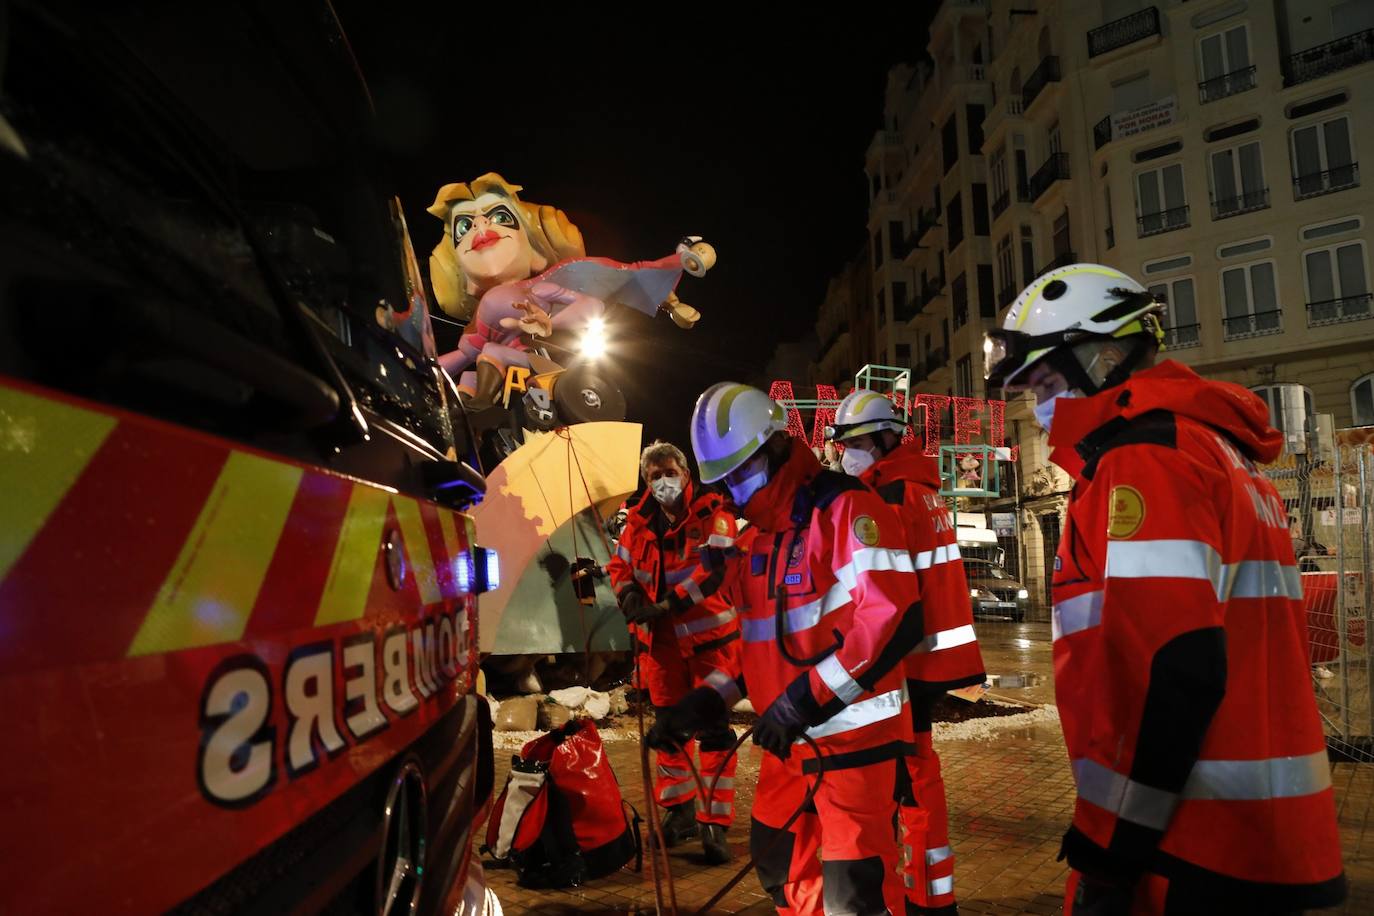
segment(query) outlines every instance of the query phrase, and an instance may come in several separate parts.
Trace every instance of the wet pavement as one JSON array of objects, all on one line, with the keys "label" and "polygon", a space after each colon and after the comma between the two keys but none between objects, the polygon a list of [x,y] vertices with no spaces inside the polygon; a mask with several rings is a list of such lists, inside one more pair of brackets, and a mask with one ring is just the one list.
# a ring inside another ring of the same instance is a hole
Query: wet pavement
[{"label": "wet pavement", "polygon": [[[962,914],[1052,914],[1062,912],[1062,889],[1067,871],[1056,859],[1060,838],[1072,815],[1074,788],[1058,725],[1052,718],[1017,727],[1025,716],[1007,720],[980,720],[980,740],[938,740],[950,808],[951,841],[956,855],[956,889]],[[641,876],[626,870],[572,890],[530,891],[516,887],[513,872],[493,869],[486,874],[508,914],[653,913],[655,898],[647,859]],[[989,675],[1010,676],[991,692],[999,699],[1034,704],[1053,703],[1048,624],[980,623],[978,628]],[[1374,767],[1341,762],[1333,770],[1343,848],[1352,892],[1343,913],[1374,913]],[[747,853],[748,814],[758,770],[759,752],[750,744],[742,755],[737,775],[736,818],[728,836],[740,860],[731,866],[706,866],[698,849],[674,849],[670,855],[679,913],[693,913],[737,871]],[[625,797],[642,812],[644,795],[639,778],[639,744],[633,740],[618,740],[606,745]],[[711,911],[722,913],[768,914],[774,910],[751,873]],[[498,785],[503,784],[513,749],[497,747]],[[1029,686],[1012,686],[1018,676]]]}]

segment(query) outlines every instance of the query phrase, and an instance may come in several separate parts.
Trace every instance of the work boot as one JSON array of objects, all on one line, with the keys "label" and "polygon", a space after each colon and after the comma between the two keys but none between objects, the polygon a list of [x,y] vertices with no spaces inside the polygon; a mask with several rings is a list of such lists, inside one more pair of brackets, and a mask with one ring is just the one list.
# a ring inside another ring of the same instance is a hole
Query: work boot
[{"label": "work boot", "polygon": [[707,863],[714,865],[725,864],[733,859],[733,852],[726,840],[726,828],[721,825],[710,823],[700,824],[701,839]]},{"label": "work boot", "polygon": [[[697,835],[697,826],[695,816],[695,802],[689,801],[668,808],[666,815],[662,818],[661,826],[666,846],[672,848],[683,842],[691,839]],[[651,841],[655,847],[658,839],[651,829],[650,834]]]},{"label": "work boot", "polygon": [[489,361],[479,360],[476,365],[476,378],[474,386],[474,394],[465,403],[469,411],[482,410],[495,404],[501,395],[505,374],[502,368]]}]

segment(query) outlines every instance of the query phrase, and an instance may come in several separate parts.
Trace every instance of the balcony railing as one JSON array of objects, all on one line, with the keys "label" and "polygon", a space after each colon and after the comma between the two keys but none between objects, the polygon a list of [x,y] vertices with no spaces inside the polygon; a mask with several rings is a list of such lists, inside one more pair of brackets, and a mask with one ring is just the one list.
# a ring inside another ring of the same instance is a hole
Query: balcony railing
[{"label": "balcony railing", "polygon": [[1010,200],[1010,188],[1002,192],[993,202],[991,206],[991,212],[994,220],[999,216],[1008,208]]},{"label": "balcony railing", "polygon": [[1072,264],[1077,263],[1077,256],[1075,252],[1071,251],[1065,251],[1058,255],[1042,267],[1037,272],[1037,276],[1041,276],[1055,269]]},{"label": "balcony railing", "polygon": [[1252,89],[1257,85],[1255,65],[1235,71],[1198,83],[1200,104],[1204,104]]},{"label": "balcony railing", "polygon": [[1153,35],[1161,34],[1158,10],[1152,6],[1105,24],[1087,33],[1089,58],[1095,57]]},{"label": "balcony railing", "polygon": [[1268,208],[1270,205],[1268,188],[1249,192],[1236,196],[1212,201],[1212,219],[1217,220]]},{"label": "balcony railing", "polygon": [[945,284],[943,279],[939,278],[922,287],[920,294],[920,303],[922,308],[935,298],[943,293]]},{"label": "balcony railing", "polygon": [[1374,59],[1374,29],[1369,29],[1290,55],[1284,62],[1285,86],[1292,86],[1324,76]]},{"label": "balcony railing", "polygon": [[1044,164],[1040,167],[1032,177],[1029,184],[1030,198],[1034,201],[1038,200],[1057,180],[1070,178],[1068,153],[1058,152],[1051,154]]},{"label": "balcony railing", "polygon": [[998,302],[999,308],[1005,308],[1013,302],[1017,294],[1017,288],[1014,283],[1003,287],[998,294]]},{"label": "balcony railing", "polygon": [[942,347],[931,350],[928,354],[924,364],[925,368],[925,375],[928,377],[946,366],[948,361],[948,355],[945,349]]},{"label": "balcony railing", "polygon": [[1059,82],[1061,78],[1059,57],[1052,55],[1046,56],[1023,84],[1022,95],[1023,109],[1029,109],[1035,99],[1049,83]]},{"label": "balcony railing", "polygon": [[842,336],[849,332],[849,326],[847,321],[842,321],[831,334],[824,344],[820,347],[820,352],[822,356],[826,355]]},{"label": "balcony railing", "polygon": [[1307,304],[1307,318],[1309,327],[1342,323],[1374,317],[1374,310],[1371,310],[1371,301],[1373,297],[1369,292],[1357,295]]},{"label": "balcony railing", "polygon": [[1241,339],[1282,333],[1281,316],[1282,309],[1274,310],[1223,318],[1224,335],[1227,340]]},{"label": "balcony railing", "polygon": [[918,242],[925,236],[928,231],[938,225],[939,215],[938,210],[932,209],[922,210],[918,215],[917,226],[915,232],[915,237]]},{"label": "balcony railing", "polygon": [[1200,346],[1200,324],[1192,324],[1164,328],[1165,339],[1164,341],[1166,349],[1173,350],[1190,348]]},{"label": "balcony railing", "polygon": [[1358,163],[1350,164],[1319,172],[1299,176],[1294,179],[1294,199],[1299,200],[1322,195],[1358,186],[1360,182],[1359,178]]},{"label": "balcony railing", "polygon": [[1185,206],[1172,208],[1138,217],[1138,237],[1142,238],[1184,228],[1190,225],[1189,214],[1189,207]]},{"label": "balcony railing", "polygon": [[1112,133],[1111,116],[1107,115],[1094,125],[1093,131],[1094,145],[1095,150],[1100,149],[1112,140]]}]

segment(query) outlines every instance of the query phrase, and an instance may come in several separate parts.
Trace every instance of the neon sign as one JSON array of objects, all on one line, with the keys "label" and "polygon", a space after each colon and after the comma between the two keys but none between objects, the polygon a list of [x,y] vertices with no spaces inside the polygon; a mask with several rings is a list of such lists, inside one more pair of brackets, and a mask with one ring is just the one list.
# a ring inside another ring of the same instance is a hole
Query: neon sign
[{"label": "neon sign", "polygon": [[[911,398],[912,419],[903,436],[903,442],[916,441],[919,427],[924,454],[938,458],[942,437],[941,416],[948,412],[952,419],[952,437],[955,445],[977,444],[985,438],[991,445],[1000,446],[1006,440],[1005,421],[1005,400],[956,397],[929,393],[918,393]],[[810,442],[815,449],[824,446],[824,429],[833,423],[840,398],[834,386],[817,384],[815,401],[800,402],[814,408],[812,427],[808,438],[792,383],[786,380],[775,380],[770,385],[769,396],[787,406],[787,433]],[[900,410],[905,404],[905,392],[892,392],[887,395]],[[1011,446],[1009,460],[1018,461],[1019,446]]]}]

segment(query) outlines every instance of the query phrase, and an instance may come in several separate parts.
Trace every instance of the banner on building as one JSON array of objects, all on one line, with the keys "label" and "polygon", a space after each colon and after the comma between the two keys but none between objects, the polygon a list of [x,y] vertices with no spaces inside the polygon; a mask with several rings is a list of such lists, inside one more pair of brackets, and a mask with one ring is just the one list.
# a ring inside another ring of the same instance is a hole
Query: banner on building
[{"label": "banner on building", "polygon": [[1130,136],[1174,123],[1177,118],[1177,97],[1172,95],[1131,110],[1111,114],[1112,139],[1118,139]]}]

